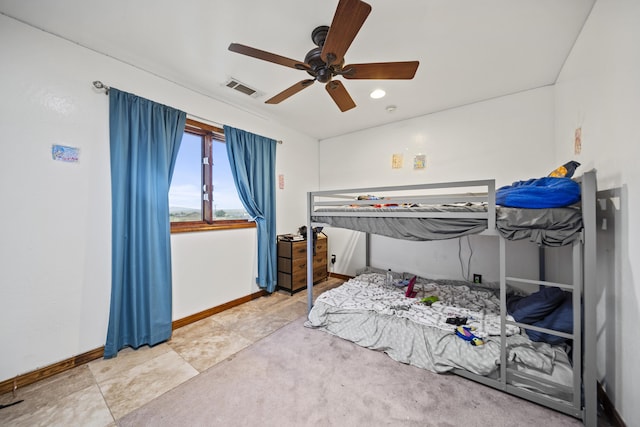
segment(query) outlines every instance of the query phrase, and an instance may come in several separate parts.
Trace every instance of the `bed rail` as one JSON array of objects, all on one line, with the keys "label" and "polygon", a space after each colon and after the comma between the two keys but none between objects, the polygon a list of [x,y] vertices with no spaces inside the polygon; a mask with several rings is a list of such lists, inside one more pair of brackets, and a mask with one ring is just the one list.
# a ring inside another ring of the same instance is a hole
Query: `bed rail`
[{"label": "bed rail", "polygon": [[[308,193],[309,201],[308,209],[309,215],[309,227],[313,223],[312,218],[319,213],[323,216],[345,217],[350,216],[366,217],[449,218],[479,218],[487,220],[487,233],[495,233],[495,205],[496,195],[495,180],[479,180],[395,186],[371,187],[352,189],[329,190],[317,191]],[[407,210],[395,209],[396,206],[449,205],[454,204],[482,204],[486,205],[486,210],[481,212],[459,212]],[[374,212],[356,209],[346,210],[346,208],[369,207],[373,205],[379,205],[390,209],[379,209]],[[358,197],[373,197],[359,200]],[[451,194],[451,189],[457,190]]]}]

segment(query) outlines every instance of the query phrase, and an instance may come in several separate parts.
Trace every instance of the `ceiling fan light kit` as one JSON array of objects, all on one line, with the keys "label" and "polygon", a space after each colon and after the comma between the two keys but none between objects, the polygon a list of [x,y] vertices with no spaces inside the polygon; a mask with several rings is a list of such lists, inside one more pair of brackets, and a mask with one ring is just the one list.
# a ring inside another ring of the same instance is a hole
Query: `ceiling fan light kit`
[{"label": "ceiling fan light kit", "polygon": [[359,0],[340,0],[330,26],[318,26],[311,32],[311,39],[317,47],[310,50],[305,57],[304,62],[298,61],[262,50],[236,43],[231,43],[229,47],[230,51],[307,72],[313,78],[302,80],[267,100],[266,104],[277,104],[310,86],[316,81],[325,84],[325,88],[335,103],[342,112],[347,111],[355,107],[355,103],[342,83],[333,77],[341,76],[346,79],[413,79],[419,65],[418,61],[352,64],[345,65],[344,56],[371,11],[371,6],[363,1]]}]

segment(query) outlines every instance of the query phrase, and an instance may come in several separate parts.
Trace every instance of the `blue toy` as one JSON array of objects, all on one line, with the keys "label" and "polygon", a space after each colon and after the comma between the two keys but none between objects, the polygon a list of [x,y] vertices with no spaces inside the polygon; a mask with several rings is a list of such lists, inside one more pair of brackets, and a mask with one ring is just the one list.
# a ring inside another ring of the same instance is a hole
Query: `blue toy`
[{"label": "blue toy", "polygon": [[475,327],[465,326],[458,326],[455,331],[456,335],[465,340],[470,342],[471,345],[476,346],[484,345],[484,341],[480,338],[474,335],[471,331],[475,330]]}]

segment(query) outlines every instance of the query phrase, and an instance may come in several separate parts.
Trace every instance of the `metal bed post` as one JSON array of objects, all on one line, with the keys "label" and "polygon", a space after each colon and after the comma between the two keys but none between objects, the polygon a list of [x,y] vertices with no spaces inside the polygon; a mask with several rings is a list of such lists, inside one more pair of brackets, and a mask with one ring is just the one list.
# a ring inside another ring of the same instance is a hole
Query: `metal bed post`
[{"label": "metal bed post", "polygon": [[490,232],[496,232],[496,197],[495,180],[490,180],[486,181],[487,191],[487,230]]},{"label": "metal bed post", "polygon": [[572,295],[573,319],[573,347],[572,351],[573,377],[573,387],[574,391],[573,398],[573,406],[580,409],[582,396],[581,390],[582,378],[582,337],[584,336],[582,328],[581,297],[582,299],[583,281],[582,273],[583,263],[582,238],[572,243],[573,271],[572,282],[573,280]]},{"label": "metal bed post", "polygon": [[[499,269],[500,291],[500,317],[501,321],[500,332],[500,376],[499,380],[502,390],[506,390],[507,386],[507,365],[506,332],[506,319],[507,315],[506,296],[507,292],[506,283],[506,239],[496,232],[499,240]],[[495,181],[491,181],[488,186],[487,214],[488,230],[495,233],[496,231],[496,204]]]},{"label": "metal bed post", "polygon": [[370,233],[365,233],[365,266],[371,266],[370,262],[371,260],[371,237]]},{"label": "metal bed post", "polygon": [[541,245],[538,249],[539,268],[538,279],[538,280],[542,281],[546,280],[546,266],[545,251],[545,247]]},{"label": "metal bed post", "polygon": [[501,236],[499,236],[499,249],[500,263],[499,267],[500,285],[500,316],[501,320],[500,335],[500,346],[501,350],[500,357],[500,382],[503,387],[503,391],[506,387],[507,381],[506,329],[506,319],[507,315],[506,298],[506,240]]},{"label": "metal bed post", "polygon": [[313,234],[311,218],[312,214],[313,196],[314,198],[313,192],[308,192],[307,195],[307,266],[307,291],[308,313],[310,312],[313,306]]},{"label": "metal bed post", "polygon": [[583,189],[586,188],[590,191],[582,191],[582,210],[584,230],[584,261],[583,268],[584,340],[583,355],[584,353],[583,377],[584,399],[584,423],[586,427],[593,427],[597,426],[596,351],[596,306],[597,302],[596,273],[596,198],[597,183],[595,171],[591,170],[583,174],[582,181]]}]

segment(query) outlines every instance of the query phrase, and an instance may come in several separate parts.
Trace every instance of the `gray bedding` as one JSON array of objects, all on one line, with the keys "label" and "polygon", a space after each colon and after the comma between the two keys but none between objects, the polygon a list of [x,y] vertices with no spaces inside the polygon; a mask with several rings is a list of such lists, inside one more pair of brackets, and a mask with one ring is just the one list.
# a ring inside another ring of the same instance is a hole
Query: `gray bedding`
[{"label": "gray bedding", "polygon": [[[422,278],[418,282],[418,298],[404,298],[403,289],[384,284],[384,275],[376,273],[367,273],[350,280],[338,288],[326,292],[319,296],[309,315],[305,326],[319,329],[368,348],[384,352],[397,361],[440,373],[458,368],[483,376],[497,376],[500,358],[500,348],[498,299],[491,290],[483,289],[477,290],[464,286],[440,285]],[[533,343],[514,326],[510,324],[507,333],[507,359],[512,368],[557,381],[565,385],[571,385],[571,369],[565,354],[557,348],[543,343]],[[456,326],[445,323],[446,317],[464,316],[470,319],[468,323],[476,328],[474,333],[484,339],[484,345],[474,346],[454,334]],[[429,307],[419,302],[419,297],[437,295],[441,300]]]},{"label": "gray bedding", "polygon": [[[380,207],[344,207],[336,209],[318,209],[311,218],[313,222],[400,239],[420,241],[449,239],[484,232],[487,228],[487,220],[479,218],[442,218],[432,217],[426,218],[375,216],[357,216],[358,212],[367,213],[420,212],[437,217],[438,212],[486,212],[486,206],[478,204],[446,205],[411,207]],[[540,245],[551,246],[560,246],[568,244],[579,237],[579,233],[582,228],[582,219],[580,209],[572,207],[547,209],[531,209],[509,208],[496,206],[496,227],[499,233],[508,240],[518,240],[527,239]],[[334,216],[329,213],[355,213],[355,216]]]},{"label": "gray bedding", "polygon": [[583,226],[580,208],[571,207],[540,209],[525,209],[519,208],[497,207],[496,212],[496,228],[505,239],[512,240],[521,240],[526,239],[537,244],[554,247],[566,245],[579,238]]}]

